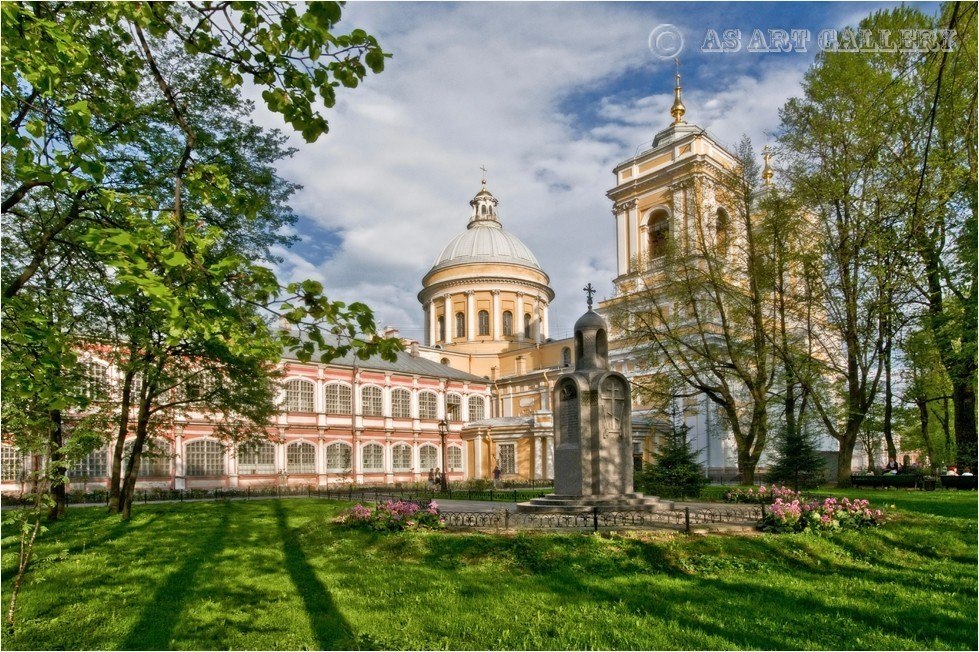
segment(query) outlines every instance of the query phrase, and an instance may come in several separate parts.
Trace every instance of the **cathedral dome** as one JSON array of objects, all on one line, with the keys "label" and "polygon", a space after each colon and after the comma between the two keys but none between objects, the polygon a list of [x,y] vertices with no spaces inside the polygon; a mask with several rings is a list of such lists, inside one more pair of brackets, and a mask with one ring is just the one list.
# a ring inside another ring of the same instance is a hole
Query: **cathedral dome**
[{"label": "cathedral dome", "polygon": [[538,260],[527,246],[517,237],[504,229],[498,220],[496,209],[498,200],[484,187],[469,204],[474,208],[466,231],[452,239],[444,248],[435,261],[429,273],[448,267],[464,264],[495,263],[507,263],[525,266],[539,271],[543,271]]},{"label": "cathedral dome", "polygon": [[505,230],[498,223],[471,224],[467,231],[453,238],[445,247],[435,261],[432,271],[459,264],[484,263],[506,263],[517,264],[541,270],[540,264],[532,252],[519,238]]}]

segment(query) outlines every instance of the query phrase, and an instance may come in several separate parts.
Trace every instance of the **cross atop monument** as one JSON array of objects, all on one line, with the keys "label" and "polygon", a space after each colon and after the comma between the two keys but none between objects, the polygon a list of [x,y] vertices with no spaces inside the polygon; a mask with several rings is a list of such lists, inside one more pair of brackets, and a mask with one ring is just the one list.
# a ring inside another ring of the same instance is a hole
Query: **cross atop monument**
[{"label": "cross atop monument", "polygon": [[593,301],[592,297],[596,292],[591,283],[589,283],[583,290],[587,295],[587,306],[589,310],[591,310]]},{"label": "cross atop monument", "polygon": [[480,168],[482,172],[482,185],[485,187],[487,181],[486,178],[486,172],[487,170],[484,164]]}]

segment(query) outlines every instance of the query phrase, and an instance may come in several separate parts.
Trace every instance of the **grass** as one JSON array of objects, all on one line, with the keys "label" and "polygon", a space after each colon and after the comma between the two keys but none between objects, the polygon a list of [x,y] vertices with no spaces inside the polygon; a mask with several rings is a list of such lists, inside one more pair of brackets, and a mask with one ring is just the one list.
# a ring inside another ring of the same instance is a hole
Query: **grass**
[{"label": "grass", "polygon": [[[38,557],[22,593],[17,630],[3,637],[3,649],[662,649],[977,649],[977,505],[975,492],[915,492],[859,491],[880,504],[893,505],[894,520],[879,530],[829,535],[691,536],[664,533],[611,535],[407,533],[387,535],[346,530],[329,522],[341,507],[324,501],[297,499],[140,506],[128,525],[93,508],[72,508],[67,521],[50,527],[38,545]],[[5,599],[12,580],[16,554],[13,538],[3,539],[2,578]]]}]

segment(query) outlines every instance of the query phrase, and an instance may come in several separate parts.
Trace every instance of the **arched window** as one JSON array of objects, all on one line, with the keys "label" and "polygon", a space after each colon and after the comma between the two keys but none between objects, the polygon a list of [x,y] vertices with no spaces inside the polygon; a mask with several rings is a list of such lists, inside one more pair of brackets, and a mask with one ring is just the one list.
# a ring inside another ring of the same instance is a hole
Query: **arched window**
[{"label": "arched window", "polygon": [[438,419],[438,414],[437,405],[438,401],[437,396],[434,392],[428,391],[423,391],[418,394],[419,408],[419,419]]},{"label": "arched window", "polygon": [[109,387],[108,371],[106,366],[97,362],[88,362],[83,364],[83,395],[90,400],[103,400],[108,397]]},{"label": "arched window", "polygon": [[438,448],[429,444],[424,444],[419,450],[420,471],[425,472],[431,469],[438,467]]},{"label": "arched window", "polygon": [[286,411],[291,412],[314,412],[314,394],[313,383],[305,380],[291,380],[285,383],[286,397]]},{"label": "arched window", "polygon": [[68,474],[71,479],[78,480],[85,480],[93,478],[102,478],[107,476],[107,448],[101,448],[89,453],[73,465]]},{"label": "arched window", "polygon": [[724,257],[728,254],[729,242],[729,217],[727,211],[722,208],[718,208],[716,212],[716,221],[715,225],[716,231],[716,240],[717,256]]},{"label": "arched window", "polygon": [[[171,445],[167,440],[158,439],[149,439],[145,441],[141,453],[137,477],[168,477],[171,473]],[[127,442],[124,447],[123,458],[123,466],[127,468],[132,451],[133,442]]]},{"label": "arched window", "polygon": [[383,408],[382,391],[380,387],[374,386],[366,386],[361,389],[362,410],[362,414],[366,416],[382,416],[383,412]]},{"label": "arched window", "polygon": [[14,446],[4,445],[0,449],[0,479],[4,482],[18,482],[22,480],[23,476],[23,455]]},{"label": "arched window", "polygon": [[392,417],[397,418],[411,418],[411,395],[409,390],[402,388],[394,388],[391,393],[392,401]]},{"label": "arched window", "polygon": [[572,363],[571,351],[570,347],[564,347],[562,350],[562,367],[570,367]]},{"label": "arched window", "polygon": [[412,452],[411,447],[405,444],[397,444],[392,447],[393,469],[396,472],[402,472],[411,470],[412,466]]},{"label": "arched window", "polygon": [[664,210],[660,209],[651,214],[648,221],[648,240],[649,258],[656,258],[662,256],[666,253],[669,237],[670,226],[668,213]]},{"label": "arched window", "polygon": [[462,448],[457,446],[449,446],[447,450],[447,470],[452,471],[463,471],[462,462]]},{"label": "arched window", "polygon": [[438,316],[438,339],[441,341],[445,341],[446,337],[446,333],[445,316]]},{"label": "arched window", "polygon": [[530,338],[532,329],[532,317],[530,313],[525,313],[524,318],[524,326],[523,326],[525,338]]},{"label": "arched window", "polygon": [[272,474],[276,473],[275,458],[275,446],[269,442],[254,442],[241,445],[238,450],[238,472],[243,475]]},{"label": "arched window", "polygon": [[288,445],[286,451],[286,472],[292,474],[310,474],[315,473],[315,446],[308,442],[297,442]]},{"label": "arched window", "polygon": [[455,320],[456,338],[462,338],[466,337],[466,329],[465,316],[463,312],[457,312],[455,315]]},{"label": "arched window", "polygon": [[334,442],[327,446],[326,453],[327,472],[338,473],[350,472],[351,468],[352,450],[350,445],[342,442]]},{"label": "arched window", "polygon": [[191,442],[186,445],[186,467],[185,472],[187,476],[196,477],[221,476],[225,473],[224,458],[224,447],[217,441],[204,440]]},{"label": "arched window", "polygon": [[478,334],[481,336],[487,336],[490,334],[489,313],[485,310],[480,310],[478,313]]},{"label": "arched window", "polygon": [[362,467],[364,471],[383,471],[383,449],[381,445],[375,443],[365,444],[362,450],[363,458]]},{"label": "arched window", "polygon": [[462,419],[461,410],[461,396],[455,393],[451,393],[446,396],[446,419],[449,421],[459,421]]},{"label": "arched window", "polygon": [[351,399],[351,388],[347,385],[336,383],[332,383],[325,386],[325,406],[327,414],[351,414],[352,410]]},{"label": "arched window", "polygon": [[479,396],[470,396],[468,400],[469,416],[469,421],[475,421],[485,419],[485,402],[483,398]]},{"label": "arched window", "polygon": [[514,335],[513,316],[512,312],[508,311],[503,311],[503,336],[510,336]]}]

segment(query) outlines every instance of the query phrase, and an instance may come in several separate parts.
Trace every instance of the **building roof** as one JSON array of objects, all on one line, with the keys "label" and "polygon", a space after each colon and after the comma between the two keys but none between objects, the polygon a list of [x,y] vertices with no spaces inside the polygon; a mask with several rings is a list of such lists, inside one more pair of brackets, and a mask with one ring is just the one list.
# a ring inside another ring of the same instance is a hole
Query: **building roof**
[{"label": "building roof", "polygon": [[499,220],[496,210],[498,201],[484,186],[469,204],[473,207],[473,212],[465,232],[453,238],[444,248],[436,259],[430,272],[456,265],[478,263],[506,263],[520,265],[542,271],[540,263],[528,247],[518,238],[504,229]]},{"label": "building roof", "polygon": [[[352,368],[355,366],[363,370],[385,371],[402,374],[441,378],[487,384],[490,380],[421,357],[413,356],[407,352],[398,352],[396,361],[392,362],[385,360],[378,355],[373,356],[366,360],[357,359],[355,354],[351,352],[344,356],[338,357],[328,363],[333,366]],[[287,360],[299,360],[293,352],[284,349],[282,357]],[[318,363],[318,348],[314,353],[310,363]]]}]

